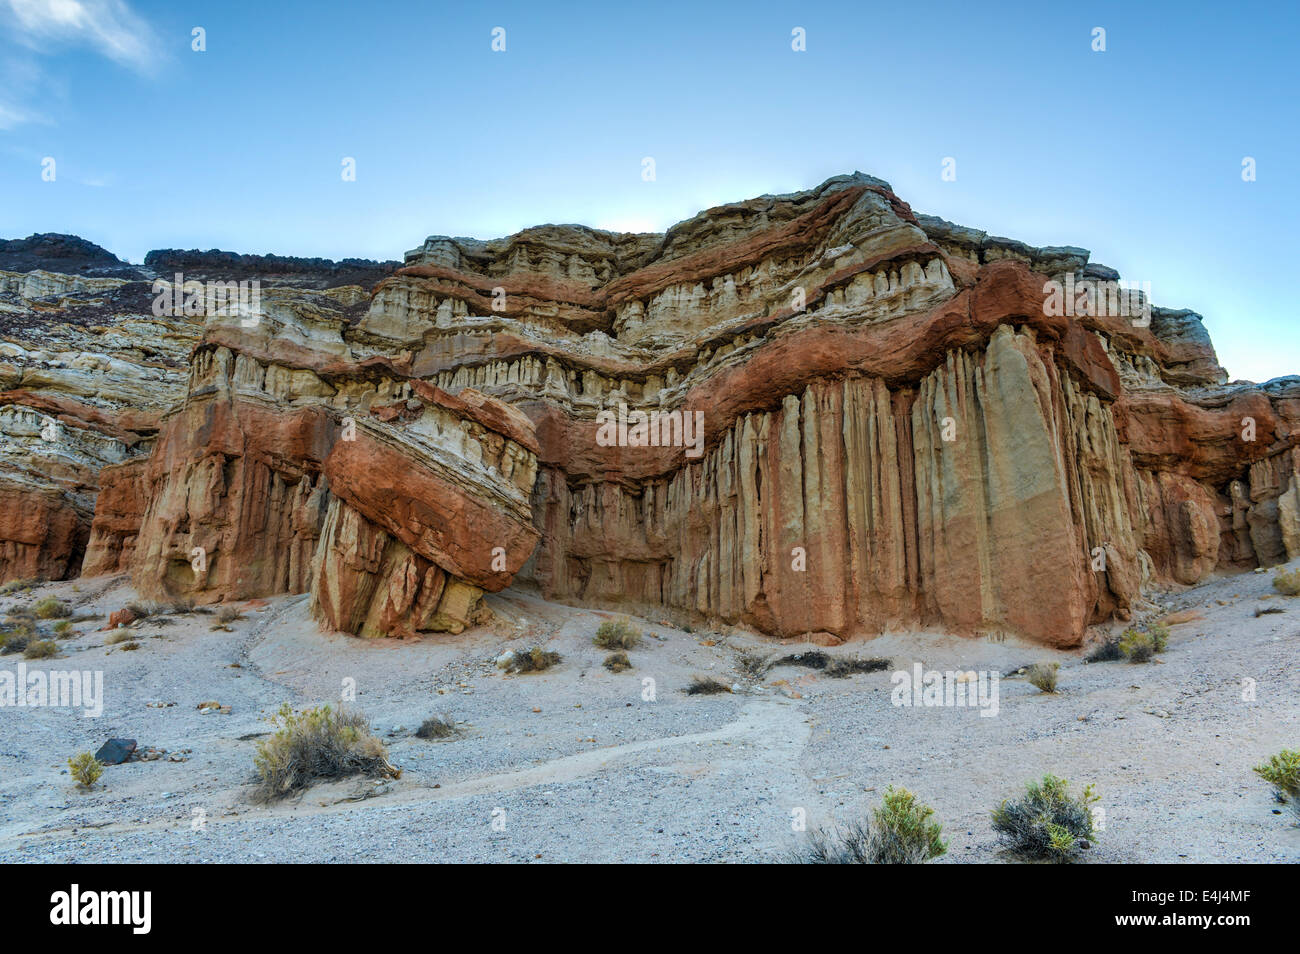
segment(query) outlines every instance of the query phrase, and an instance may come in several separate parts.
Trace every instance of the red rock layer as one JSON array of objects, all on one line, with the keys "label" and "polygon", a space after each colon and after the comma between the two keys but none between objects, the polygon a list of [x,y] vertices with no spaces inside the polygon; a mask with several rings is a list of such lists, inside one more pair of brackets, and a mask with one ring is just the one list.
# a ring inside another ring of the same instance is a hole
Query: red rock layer
[{"label": "red rock layer", "polygon": [[[188,397],[164,423],[136,500],[124,487],[101,494],[87,567],[131,566],[139,587],[215,599],[311,589],[313,610],[325,625],[367,635],[457,630],[482,618],[480,595],[524,578],[552,597],[833,639],[914,627],[1025,635],[1052,646],[1077,646],[1090,624],[1130,614],[1144,587],[1300,556],[1300,380],[1229,386],[1197,315],[1150,307],[1148,319],[1055,313],[1046,283],[1113,277],[1078,248],[1036,249],[914,213],[881,182],[855,174],[791,196],[770,196],[709,210],[657,237],[550,225],[492,242],[431,237],[396,274],[377,285],[362,316],[360,290],[273,295],[258,328],[210,321],[193,359]],[[705,414],[703,446],[604,446],[596,415],[619,408]],[[201,580],[189,569],[196,546],[209,558]],[[103,476],[108,489],[129,478],[127,468]]]}]

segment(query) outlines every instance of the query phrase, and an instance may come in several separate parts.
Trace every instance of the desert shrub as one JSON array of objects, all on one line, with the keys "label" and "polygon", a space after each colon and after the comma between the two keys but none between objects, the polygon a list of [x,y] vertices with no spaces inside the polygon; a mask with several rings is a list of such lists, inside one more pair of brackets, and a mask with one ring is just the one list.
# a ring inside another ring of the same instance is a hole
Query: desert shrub
[{"label": "desert shrub", "polygon": [[856,674],[880,671],[890,668],[890,660],[877,658],[867,659],[855,659],[833,659],[825,668],[825,674],[833,678],[847,678]]},{"label": "desert shrub", "polygon": [[508,672],[515,673],[527,673],[544,671],[559,663],[562,657],[558,652],[544,650],[538,646],[514,654],[505,667]]},{"label": "desert shrub", "polygon": [[627,653],[622,651],[609,654],[604,660],[603,665],[609,671],[617,673],[632,668],[632,664]]},{"label": "desert shrub", "polygon": [[1278,754],[1272,756],[1268,762],[1254,767],[1253,771],[1273,786],[1276,799],[1280,802],[1289,803],[1293,811],[1300,817],[1300,750],[1283,750]]},{"label": "desert shrub", "polygon": [[1168,649],[1169,629],[1165,626],[1158,623],[1153,623],[1147,628],[1147,632],[1151,637],[1153,641],[1154,651],[1157,653],[1163,653]]},{"label": "desert shrub", "polygon": [[600,648],[610,650],[626,650],[634,648],[640,643],[642,636],[641,632],[633,627],[628,619],[623,619],[618,621],[608,620],[602,623],[593,638],[593,643]]},{"label": "desert shrub", "polygon": [[238,609],[228,606],[223,606],[218,609],[216,613],[217,621],[222,624],[227,624],[244,619],[243,615]]},{"label": "desert shrub", "polygon": [[779,658],[772,664],[776,666],[791,665],[817,670],[824,670],[832,661],[832,657],[827,653],[817,650],[812,650],[795,654],[789,654]]},{"label": "desert shrub", "polygon": [[1000,842],[1016,853],[1030,858],[1069,861],[1095,838],[1091,804],[1098,800],[1091,785],[1087,785],[1079,796],[1070,795],[1067,780],[1048,774],[1039,782],[1028,782],[1025,795],[1016,801],[1004,800],[992,813],[992,824]]},{"label": "desert shrub", "polygon": [[72,616],[72,611],[68,604],[52,596],[47,596],[37,601],[32,608],[34,615],[40,619],[61,619]]},{"label": "desert shrub", "polygon": [[1274,577],[1272,582],[1275,589],[1286,596],[1295,596],[1300,595],[1300,569],[1289,571],[1279,571]]},{"label": "desert shrub", "polygon": [[134,640],[133,640],[120,644],[120,651],[134,651],[140,649],[140,643]]},{"label": "desert shrub", "polygon": [[24,659],[43,659],[53,657],[58,654],[58,646],[53,640],[33,640],[27,643],[23,651]]},{"label": "desert shrub", "polygon": [[429,740],[440,740],[455,737],[459,732],[454,722],[447,713],[431,717],[423,722],[415,733],[418,738]]},{"label": "desert shrub", "polygon": [[698,676],[694,676],[690,683],[684,691],[689,695],[708,695],[726,693],[731,691],[729,687],[715,679]]},{"label": "desert shrub", "polygon": [[916,796],[908,790],[890,786],[884,794],[882,804],[873,809],[869,822],[858,822],[839,832],[818,832],[811,837],[809,846],[800,860],[806,863],[839,864],[919,864],[943,855],[947,850],[947,844],[942,838],[942,824],[931,820],[933,809],[917,801]]},{"label": "desert shrub", "polygon": [[823,829],[810,834],[807,846],[791,860],[796,863],[815,864],[871,864],[871,833],[870,824],[861,821],[853,823],[842,829],[830,830]]},{"label": "desert shrub", "polygon": [[134,638],[133,633],[125,629],[120,628],[112,631],[105,637],[104,641],[106,645],[114,645],[130,641]]},{"label": "desert shrub", "polygon": [[7,655],[24,651],[29,643],[36,638],[34,627],[28,622],[22,621],[7,623],[4,629],[0,629],[0,654]]},{"label": "desert shrub", "polygon": [[86,751],[78,754],[68,759],[68,765],[71,776],[84,788],[91,788],[103,773],[103,766],[90,751]]},{"label": "desert shrub", "polygon": [[255,765],[259,780],[253,796],[256,801],[267,802],[282,798],[305,788],[319,780],[331,780],[360,774],[376,778],[397,778],[401,772],[389,763],[384,743],[373,734],[363,713],[325,706],[296,713],[285,703],[273,720],[278,729],[269,738],[258,743]]},{"label": "desert shrub", "polygon": [[832,678],[845,678],[858,673],[881,671],[890,668],[890,661],[885,659],[840,659],[818,650],[811,650],[800,653],[787,655],[775,661],[774,665],[792,665],[821,671]]},{"label": "desert shrub", "polygon": [[1113,661],[1117,661],[1124,658],[1124,654],[1120,647],[1120,639],[1112,638],[1106,638],[1095,645],[1085,658],[1088,663],[1093,663]]},{"label": "desert shrub", "polygon": [[737,655],[737,668],[747,677],[753,679],[760,679],[769,671],[773,664],[773,657],[759,652],[743,652]]},{"label": "desert shrub", "polygon": [[29,590],[40,581],[32,579],[13,579],[0,586],[0,596],[8,596]]},{"label": "desert shrub", "polygon": [[9,655],[23,652],[26,648],[29,641],[30,637],[24,634],[16,632],[7,632],[0,636],[0,655]]},{"label": "desert shrub", "polygon": [[72,628],[72,620],[68,619],[61,619],[53,625],[53,632],[60,637],[65,637],[73,635]]},{"label": "desert shrub", "polygon": [[1026,675],[1029,682],[1043,692],[1051,694],[1056,692],[1057,688],[1060,664],[1056,662],[1048,662],[1046,663],[1035,663],[1028,668]]},{"label": "desert shrub", "polygon": [[1149,633],[1130,628],[1123,633],[1118,644],[1120,651],[1132,663],[1143,663],[1148,661],[1156,654],[1156,641]]}]

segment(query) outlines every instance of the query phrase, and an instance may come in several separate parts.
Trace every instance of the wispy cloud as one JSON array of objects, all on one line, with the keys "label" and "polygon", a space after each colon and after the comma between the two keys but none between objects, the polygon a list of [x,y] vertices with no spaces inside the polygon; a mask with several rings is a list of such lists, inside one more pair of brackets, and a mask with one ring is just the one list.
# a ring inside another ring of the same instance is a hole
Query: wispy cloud
[{"label": "wispy cloud", "polygon": [[159,45],[153,29],[122,0],[0,0],[7,9],[7,18],[15,39],[32,49],[42,53],[52,52],[60,45],[89,45],[111,60],[140,72],[150,73],[159,63]]},{"label": "wispy cloud", "polygon": [[32,121],[35,117],[25,110],[0,102],[0,130],[7,130],[24,123]]}]

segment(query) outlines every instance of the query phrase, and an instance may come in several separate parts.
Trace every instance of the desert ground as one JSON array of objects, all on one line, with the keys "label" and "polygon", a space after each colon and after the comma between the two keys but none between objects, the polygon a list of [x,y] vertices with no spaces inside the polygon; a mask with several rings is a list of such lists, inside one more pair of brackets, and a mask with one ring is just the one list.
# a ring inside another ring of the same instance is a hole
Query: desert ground
[{"label": "desert ground", "polygon": [[[1274,594],[1269,573],[1247,573],[1155,596],[1143,619],[1175,614],[1168,651],[1150,663],[1085,663],[1080,652],[1055,652],[1016,640],[970,639],[932,633],[894,634],[824,650],[835,657],[888,658],[890,669],[840,678],[786,664],[750,680],[736,664],[740,652],[792,653],[811,648],[739,631],[689,632],[653,618],[632,620],[646,635],[624,673],[607,672],[591,635],[612,614],[551,603],[516,588],[489,598],[495,621],[453,637],[366,640],[318,631],[303,595],[254,602],[223,632],[208,613],[155,616],[131,625],[137,650],[106,642],[107,615],[137,598],[123,576],[46,584],[0,599],[0,614],[49,594],[65,599],[83,619],[52,660],[0,655],[0,669],[99,670],[104,673],[105,712],[97,719],[63,708],[0,708],[0,862],[781,862],[795,856],[808,837],[791,823],[802,807],[809,829],[862,818],[890,784],[906,786],[934,807],[951,844],[939,863],[1009,863],[988,822],[991,807],[1047,772],[1097,786],[1106,825],[1084,857],[1087,863],[1176,862],[1293,863],[1300,859],[1300,828],[1250,766],[1300,742],[1300,600]],[[268,808],[252,802],[254,752],[279,707],[337,703],[347,684],[403,774],[396,780],[349,779],[320,784]],[[905,708],[891,704],[891,673],[919,661],[928,669],[1002,671],[998,715],[988,719],[972,708]],[[157,759],[108,766],[93,790],[81,791],[67,772],[67,758],[121,736],[168,753]],[[560,652],[563,661],[543,673],[508,675],[492,662],[500,653],[536,646]],[[1026,664],[1060,661],[1060,692],[1045,695],[1015,672]],[[424,718],[448,714],[462,730],[450,741],[425,741],[414,734]],[[697,675],[721,679],[733,692],[690,696],[682,689]],[[1245,680],[1255,680],[1255,701],[1243,700]],[[204,701],[216,701],[230,711],[199,711]]]}]

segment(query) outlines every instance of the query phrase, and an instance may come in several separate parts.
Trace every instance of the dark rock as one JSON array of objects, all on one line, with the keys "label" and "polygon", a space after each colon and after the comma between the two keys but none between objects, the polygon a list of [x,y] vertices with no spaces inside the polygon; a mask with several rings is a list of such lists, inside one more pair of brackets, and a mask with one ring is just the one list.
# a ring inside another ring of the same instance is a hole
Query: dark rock
[{"label": "dark rock", "polygon": [[1108,281],[1118,281],[1120,278],[1120,273],[1116,270],[1107,266],[1097,263],[1090,263],[1084,266],[1081,276],[1085,279]]},{"label": "dark rock", "polygon": [[147,252],[144,265],[165,279],[177,272],[183,273],[187,280],[209,281],[258,280],[265,285],[273,284],[322,289],[355,284],[368,287],[391,275],[401,264],[395,261],[379,262],[371,260],[350,258],[337,261],[320,258],[291,257],[271,254],[259,255],[216,250],[202,251],[198,250],[163,249]]},{"label": "dark rock", "polygon": [[113,738],[108,740],[96,753],[95,758],[104,765],[114,765],[121,764],[129,760],[136,748],[137,744],[136,740],[132,739]]},{"label": "dark rock", "polygon": [[99,245],[74,235],[54,233],[36,233],[24,239],[0,240],[0,270],[25,273],[37,270],[102,277],[138,278],[143,276],[139,269],[120,259]]}]

